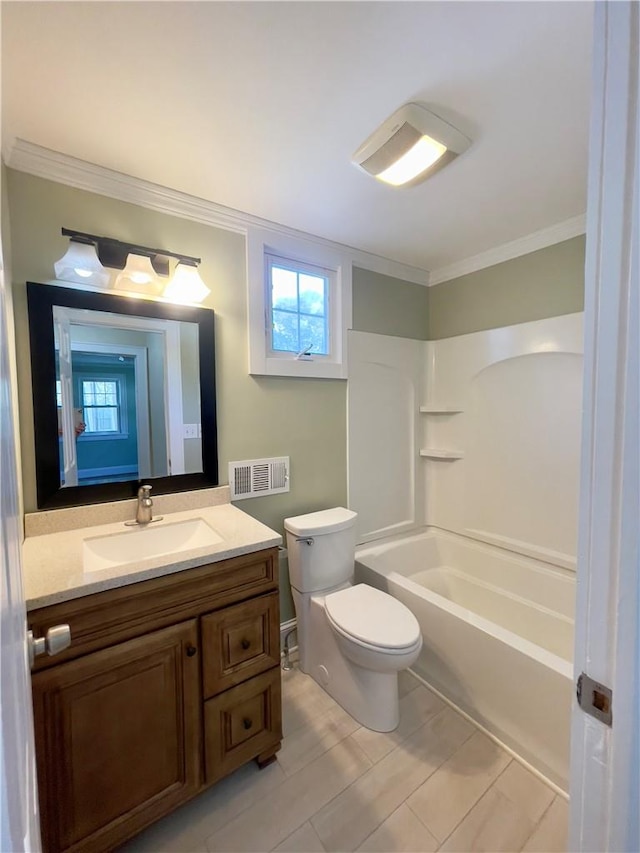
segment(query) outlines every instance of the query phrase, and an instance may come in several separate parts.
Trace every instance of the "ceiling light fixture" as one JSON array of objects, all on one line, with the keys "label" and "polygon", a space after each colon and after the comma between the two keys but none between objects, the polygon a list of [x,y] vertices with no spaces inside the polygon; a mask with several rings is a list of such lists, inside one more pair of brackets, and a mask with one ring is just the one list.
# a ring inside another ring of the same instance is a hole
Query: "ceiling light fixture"
[{"label": "ceiling light fixture", "polygon": [[[113,282],[113,288],[138,294],[157,295],[162,293],[164,297],[173,301],[194,303],[202,301],[210,292],[200,277],[198,269],[202,259],[169,251],[127,243],[113,238],[99,236],[62,228],[62,235],[70,238],[69,248],[62,259],[54,264],[56,276],[58,280],[94,285],[103,288],[109,287],[112,276],[108,270],[121,270]],[[170,279],[172,261],[177,261],[173,275]],[[164,283],[163,278],[170,280]]]},{"label": "ceiling light fixture", "polygon": [[427,178],[465,151],[472,142],[454,127],[419,104],[409,103],[400,108],[375,131],[358,149],[351,158],[353,163],[379,180],[394,186],[413,185]]}]

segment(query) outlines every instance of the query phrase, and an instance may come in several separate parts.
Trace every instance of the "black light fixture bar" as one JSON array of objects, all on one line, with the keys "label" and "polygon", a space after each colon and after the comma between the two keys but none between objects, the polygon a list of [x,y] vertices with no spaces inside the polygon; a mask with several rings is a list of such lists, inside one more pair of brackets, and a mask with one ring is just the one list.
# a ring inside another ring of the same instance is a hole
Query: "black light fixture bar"
[{"label": "black light fixture bar", "polygon": [[129,252],[149,257],[156,274],[169,276],[169,258],[173,258],[186,263],[197,266],[202,259],[161,249],[152,248],[128,243],[112,238],[88,234],[63,227],[60,232],[74,241],[94,244],[100,261],[105,267],[124,270]]}]

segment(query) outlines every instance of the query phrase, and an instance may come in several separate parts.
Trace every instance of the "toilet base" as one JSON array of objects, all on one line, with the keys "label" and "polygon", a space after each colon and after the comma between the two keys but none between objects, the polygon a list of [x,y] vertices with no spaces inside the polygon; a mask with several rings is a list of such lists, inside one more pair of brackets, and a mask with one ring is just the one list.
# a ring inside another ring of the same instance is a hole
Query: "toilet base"
[{"label": "toilet base", "polygon": [[[339,647],[334,633],[327,620],[322,601],[311,599],[308,615],[309,623],[304,639],[308,642],[307,648],[300,648],[300,669],[309,675],[356,720],[365,727],[380,732],[389,732],[397,728],[399,721],[398,672],[378,672],[358,666],[345,658]],[[301,636],[298,644],[305,642]]]}]

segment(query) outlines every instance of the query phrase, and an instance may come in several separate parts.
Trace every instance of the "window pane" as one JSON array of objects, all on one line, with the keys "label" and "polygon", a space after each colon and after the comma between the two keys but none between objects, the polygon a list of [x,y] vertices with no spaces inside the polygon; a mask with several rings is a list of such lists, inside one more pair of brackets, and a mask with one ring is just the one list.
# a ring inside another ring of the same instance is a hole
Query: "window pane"
[{"label": "window pane", "polygon": [[323,316],[327,314],[326,305],[326,278],[319,276],[315,276],[307,274],[300,274],[299,280],[300,296],[300,311],[309,314],[313,314]]},{"label": "window pane", "polygon": [[311,345],[310,354],[328,354],[326,329],[326,323],[324,318],[300,315],[300,339],[301,345],[298,351]]},{"label": "window pane", "polygon": [[300,347],[298,335],[298,315],[274,310],[273,315],[272,340],[272,347],[274,351],[287,351],[296,353],[300,351]]},{"label": "window pane", "polygon": [[93,405],[104,406],[117,406],[117,383],[112,381],[83,381],[83,401],[84,405],[93,406]]},{"label": "window pane", "polygon": [[297,274],[293,271],[274,266],[271,269],[272,297],[272,308],[293,311],[298,311],[297,282]]},{"label": "window pane", "polygon": [[119,432],[118,417],[118,410],[115,408],[85,408],[83,415],[86,426],[85,433],[108,432]]}]

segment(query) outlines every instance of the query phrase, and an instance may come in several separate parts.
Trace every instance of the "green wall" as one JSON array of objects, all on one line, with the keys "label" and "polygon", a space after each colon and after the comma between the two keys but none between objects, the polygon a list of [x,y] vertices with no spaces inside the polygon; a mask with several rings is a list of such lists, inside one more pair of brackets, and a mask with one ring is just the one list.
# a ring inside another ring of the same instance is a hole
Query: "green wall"
[{"label": "green wall", "polygon": [[428,339],[433,340],[454,336],[582,311],[584,306],[584,277],[585,237],[583,235],[428,288]]},{"label": "green wall", "polygon": [[[220,483],[228,483],[227,464],[229,460],[286,455],[291,457],[291,492],[242,502],[238,506],[281,533],[284,517],[346,503],[346,382],[338,380],[309,380],[248,376],[246,302],[245,239],[242,235],[175,217],[7,169],[13,265],[12,274],[17,345],[24,498],[25,512],[36,510],[32,408],[25,282],[52,280],[54,262],[64,254],[68,241],[60,235],[61,226],[150,246],[158,246],[202,258],[201,275],[212,292],[203,304],[216,311],[216,362]],[[287,582],[282,602],[282,620],[293,616]]]},{"label": "green wall", "polygon": [[423,340],[427,340],[428,328],[428,311],[429,289],[423,285],[411,283],[386,275],[355,267],[352,274],[353,329],[358,331]]}]

